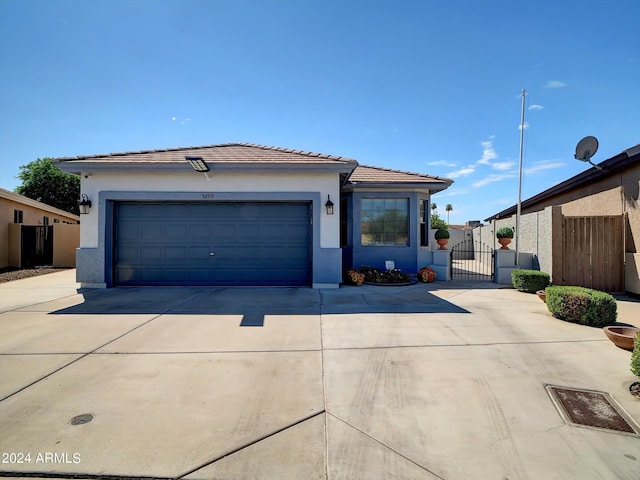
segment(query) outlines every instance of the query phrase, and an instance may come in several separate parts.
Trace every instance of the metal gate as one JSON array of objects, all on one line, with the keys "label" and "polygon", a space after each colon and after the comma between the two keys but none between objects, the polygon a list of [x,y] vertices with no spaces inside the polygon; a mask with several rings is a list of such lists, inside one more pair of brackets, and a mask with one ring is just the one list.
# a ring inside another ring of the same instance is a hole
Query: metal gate
[{"label": "metal gate", "polygon": [[461,242],[452,247],[451,252],[451,279],[467,279],[493,281],[494,275],[494,249],[480,242],[469,239]]},{"label": "metal gate", "polygon": [[21,268],[33,268],[37,266],[53,265],[53,226],[27,226],[23,225],[21,228]]}]

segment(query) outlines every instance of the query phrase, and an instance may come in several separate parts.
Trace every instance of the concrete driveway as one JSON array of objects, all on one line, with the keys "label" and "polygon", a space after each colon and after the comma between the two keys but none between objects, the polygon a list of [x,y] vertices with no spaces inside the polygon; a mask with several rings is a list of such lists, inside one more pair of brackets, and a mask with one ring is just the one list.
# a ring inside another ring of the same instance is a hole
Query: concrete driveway
[{"label": "concrete driveway", "polygon": [[[484,283],[441,283],[403,287],[347,287],[336,290],[180,288],[117,289],[77,292],[73,270],[0,285],[0,476],[74,478],[300,479],[640,479],[640,437],[565,424],[544,386],[548,384],[608,392],[633,424],[640,422],[640,402],[629,394],[628,387],[635,379],[629,369],[630,353],[612,345],[600,330],[554,320],[538,297]],[[631,299],[619,300],[619,321],[640,325],[640,303]]]}]

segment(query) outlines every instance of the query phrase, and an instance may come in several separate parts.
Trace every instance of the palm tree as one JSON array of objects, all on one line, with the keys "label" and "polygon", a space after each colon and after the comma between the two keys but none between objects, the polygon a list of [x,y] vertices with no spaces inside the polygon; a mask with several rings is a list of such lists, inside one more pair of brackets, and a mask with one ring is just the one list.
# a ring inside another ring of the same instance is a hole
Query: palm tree
[{"label": "palm tree", "polygon": [[449,223],[449,215],[453,208],[451,204],[447,204],[445,208],[445,209],[447,213],[447,223]]}]

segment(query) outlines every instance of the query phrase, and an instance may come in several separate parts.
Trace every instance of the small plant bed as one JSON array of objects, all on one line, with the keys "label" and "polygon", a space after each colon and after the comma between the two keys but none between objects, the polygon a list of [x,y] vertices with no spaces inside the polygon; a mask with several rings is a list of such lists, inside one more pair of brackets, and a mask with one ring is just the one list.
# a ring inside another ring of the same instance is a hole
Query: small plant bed
[{"label": "small plant bed", "polygon": [[401,271],[402,270],[396,269],[383,271],[370,266],[361,266],[358,271],[359,273],[364,274],[364,283],[369,284],[387,286],[395,286],[410,285],[416,283],[416,281],[411,279],[410,275]]},{"label": "small plant bed", "polygon": [[602,327],[615,324],[617,315],[617,306],[615,298],[607,293],[582,287],[570,286],[551,286],[546,288],[546,303],[549,310],[556,318],[570,322],[596,327]]},{"label": "small plant bed", "polygon": [[536,270],[518,269],[514,269],[512,272],[512,281],[514,288],[520,291],[530,293],[535,293],[540,290],[544,290],[550,283],[550,277],[548,273]]}]

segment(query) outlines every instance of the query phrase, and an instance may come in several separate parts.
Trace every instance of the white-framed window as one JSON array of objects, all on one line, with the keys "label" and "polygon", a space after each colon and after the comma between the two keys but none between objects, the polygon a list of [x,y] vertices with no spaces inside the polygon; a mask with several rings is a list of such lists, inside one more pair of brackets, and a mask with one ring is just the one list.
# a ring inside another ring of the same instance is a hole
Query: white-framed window
[{"label": "white-framed window", "polygon": [[363,198],[361,201],[361,246],[409,246],[409,237],[408,233],[409,227],[409,198]]},{"label": "white-framed window", "polygon": [[420,200],[419,217],[420,239],[420,246],[429,246],[429,236],[428,236],[430,221],[430,217],[429,200]]}]

